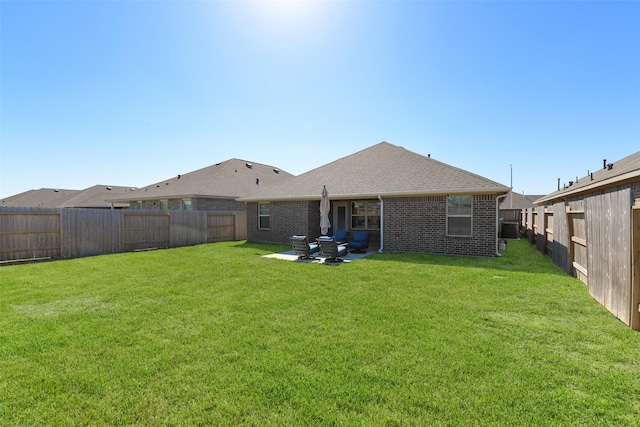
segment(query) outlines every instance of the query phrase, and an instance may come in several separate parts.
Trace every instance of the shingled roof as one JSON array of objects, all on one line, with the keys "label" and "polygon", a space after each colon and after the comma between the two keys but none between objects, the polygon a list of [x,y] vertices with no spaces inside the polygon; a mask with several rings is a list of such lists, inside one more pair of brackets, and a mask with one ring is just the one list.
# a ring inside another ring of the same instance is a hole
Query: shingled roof
[{"label": "shingled roof", "polygon": [[524,195],[511,191],[507,196],[507,197],[501,200],[499,205],[499,209],[504,210],[508,210],[513,209],[518,210],[530,208],[534,207],[534,201],[544,196],[541,195]]},{"label": "shingled roof", "polygon": [[[31,190],[9,197],[0,200],[0,206],[13,207],[61,208],[107,208],[111,207],[111,203],[105,201],[106,198],[111,197],[117,194],[125,194],[135,190],[130,187],[100,185],[96,185],[83,190],[77,190],[44,188],[36,190]],[[114,207],[121,207],[117,203]],[[128,206],[128,204],[122,206]]]},{"label": "shingled roof", "polygon": [[636,180],[640,178],[640,151],[639,151],[620,160],[608,163],[605,159],[601,168],[583,177],[571,182],[559,190],[536,200],[535,203],[541,205],[552,201],[558,199],[607,186],[613,185],[630,180]]},{"label": "shingled roof", "polygon": [[229,199],[233,199],[250,194],[263,187],[271,186],[279,182],[292,178],[294,175],[275,167],[235,158],[191,172],[177,175],[171,178],[140,188],[121,197],[109,199],[114,202],[122,202],[136,200],[152,200],[191,197],[199,197]]},{"label": "shingled roof", "polygon": [[373,146],[340,159],[253,194],[237,199],[243,201],[310,200],[319,199],[323,185],[326,185],[332,200],[341,199],[367,198],[381,196],[406,196],[456,194],[507,193],[511,188],[467,171],[452,166],[384,141]]},{"label": "shingled roof", "polygon": [[[100,185],[95,185],[79,192],[74,196],[60,205],[60,207],[69,208],[107,208],[112,207],[112,203],[106,201],[106,199],[113,198],[114,196],[131,194],[136,189],[132,187]],[[113,204],[113,207],[129,207],[128,203],[124,204]]]},{"label": "shingled roof", "polygon": [[57,208],[70,199],[80,193],[80,190],[45,188],[44,188],[25,191],[16,195],[4,198],[0,200],[0,206],[5,207],[26,207],[49,208]]}]

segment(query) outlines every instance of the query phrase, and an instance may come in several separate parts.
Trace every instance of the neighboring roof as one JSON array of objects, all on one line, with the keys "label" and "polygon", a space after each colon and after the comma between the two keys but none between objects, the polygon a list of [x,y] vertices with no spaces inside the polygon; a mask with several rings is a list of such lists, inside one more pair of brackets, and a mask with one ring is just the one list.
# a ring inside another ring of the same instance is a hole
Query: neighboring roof
[{"label": "neighboring roof", "polygon": [[331,200],[383,196],[401,196],[457,194],[506,193],[510,188],[472,173],[449,165],[383,141],[383,142],[310,171],[284,182],[239,199],[241,201],[309,200],[320,199],[322,189],[325,184]]},{"label": "neighboring roof", "polygon": [[[130,194],[136,189],[132,187],[97,185],[95,185],[79,192],[75,196],[61,204],[60,207],[69,208],[108,208],[112,206],[111,202],[105,201],[116,196]],[[121,204],[114,204],[114,207],[128,207],[129,203],[123,203]]]},{"label": "neighboring roof", "polygon": [[604,161],[603,167],[584,177],[578,178],[576,182],[571,182],[561,189],[534,201],[536,204],[541,205],[554,200],[562,198],[607,186],[613,185],[630,180],[636,180],[640,178],[640,151],[639,151],[615,162],[608,163]]},{"label": "neighboring roof", "polygon": [[97,185],[83,190],[75,190],[44,188],[37,190],[30,190],[26,192],[0,200],[0,207],[4,206],[9,207],[29,207],[52,208],[106,208],[111,207],[111,203],[104,201],[109,197],[113,197],[114,194],[132,192],[132,187]]},{"label": "neighboring roof", "polygon": [[110,201],[123,202],[137,200],[152,200],[189,197],[198,197],[232,199],[250,194],[261,188],[271,186],[275,184],[292,178],[294,175],[275,167],[233,158],[223,162],[188,173],[179,175],[138,189],[120,197],[111,198]]},{"label": "neighboring roof", "polygon": [[544,196],[540,195],[523,195],[512,191],[503,199],[501,201],[499,205],[499,210],[508,210],[513,209],[518,210],[530,208],[535,207],[534,201]]},{"label": "neighboring roof", "polygon": [[28,207],[51,208],[56,208],[75,196],[81,191],[77,190],[61,189],[48,188],[43,188],[36,190],[31,190],[12,196],[6,198],[0,199],[0,207]]}]

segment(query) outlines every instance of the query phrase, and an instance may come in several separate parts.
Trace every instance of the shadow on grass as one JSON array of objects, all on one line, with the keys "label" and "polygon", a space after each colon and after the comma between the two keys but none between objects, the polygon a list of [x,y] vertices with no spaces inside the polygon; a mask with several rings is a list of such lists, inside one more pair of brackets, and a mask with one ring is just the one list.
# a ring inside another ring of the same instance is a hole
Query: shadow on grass
[{"label": "shadow on grass", "polygon": [[[366,257],[367,262],[383,262],[406,263],[465,268],[474,268],[549,274],[563,276],[567,275],[564,271],[555,265],[549,257],[541,253],[526,240],[509,240],[506,249],[501,251],[501,257],[485,258],[403,252],[374,253]],[[262,243],[242,241],[234,244],[235,247],[247,249],[255,249],[259,255],[270,252],[280,252],[290,250],[290,245],[275,243]]]},{"label": "shadow on grass", "polygon": [[501,256],[489,258],[469,257],[433,254],[405,253],[389,253],[377,254],[367,258],[371,262],[400,262],[430,265],[489,269],[558,275],[563,276],[567,275],[562,269],[555,265],[549,257],[541,253],[525,240],[515,240],[509,242],[506,249],[501,251]]}]

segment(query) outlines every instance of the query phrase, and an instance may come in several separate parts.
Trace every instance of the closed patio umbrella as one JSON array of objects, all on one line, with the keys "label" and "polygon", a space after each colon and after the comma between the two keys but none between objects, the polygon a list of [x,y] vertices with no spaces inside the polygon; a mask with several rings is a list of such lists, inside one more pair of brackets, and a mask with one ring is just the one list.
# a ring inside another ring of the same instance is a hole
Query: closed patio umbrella
[{"label": "closed patio umbrella", "polygon": [[320,203],[320,226],[322,235],[327,235],[328,230],[331,226],[329,219],[330,202],[326,186],[323,186],[322,195]]}]

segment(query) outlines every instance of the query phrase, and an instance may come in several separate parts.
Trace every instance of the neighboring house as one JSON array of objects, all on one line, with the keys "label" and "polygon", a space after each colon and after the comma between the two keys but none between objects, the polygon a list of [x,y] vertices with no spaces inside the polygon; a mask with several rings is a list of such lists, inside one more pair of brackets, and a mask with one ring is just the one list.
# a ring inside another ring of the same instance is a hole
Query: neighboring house
[{"label": "neighboring house", "polygon": [[301,234],[313,239],[320,235],[320,220],[319,207],[322,188],[326,185],[331,203],[330,218],[333,230],[369,230],[372,238],[371,245],[383,251],[401,251],[488,257],[497,255],[498,197],[511,191],[508,187],[464,170],[457,168],[386,142],[382,142],[373,146],[238,200],[247,203],[248,239],[252,241],[288,243],[290,235]]},{"label": "neighboring house", "polygon": [[619,319],[634,329],[640,330],[640,151],[615,162],[603,161],[602,167],[582,178],[570,182],[555,192],[536,200],[537,208],[527,210],[526,226],[540,250],[548,253],[556,264],[585,283],[591,295]]},{"label": "neighboring house", "polygon": [[125,196],[137,190],[134,187],[95,185],[79,192],[79,193],[74,196],[60,205],[60,207],[69,208],[127,208],[130,206],[125,203],[117,203],[113,204],[106,200],[114,197]]},{"label": "neighboring house", "polygon": [[[130,187],[96,185],[83,190],[76,190],[45,188],[37,190],[32,190],[0,200],[0,207],[61,208],[112,208],[111,204],[104,200],[117,194],[125,194],[134,190]],[[126,206],[116,205],[113,207],[128,207],[128,203]]]},{"label": "neighboring house", "polygon": [[28,207],[51,208],[56,208],[79,193],[79,190],[44,188],[36,190],[31,190],[12,196],[7,197],[0,200],[0,206],[5,207]]},{"label": "neighboring house", "polygon": [[113,197],[108,200],[113,203],[128,203],[132,209],[159,210],[165,211],[172,210],[240,211],[245,212],[245,203],[236,201],[238,197],[245,196],[283,181],[290,179],[293,175],[275,167],[238,159],[232,159],[188,173],[178,175],[148,186],[142,187],[120,197]]},{"label": "neighboring house", "polygon": [[512,191],[506,197],[500,200],[499,207],[500,229],[501,237],[506,238],[519,238],[521,232],[520,227],[522,223],[522,210],[534,207],[534,201],[543,196],[541,195],[527,195],[516,193]]}]

